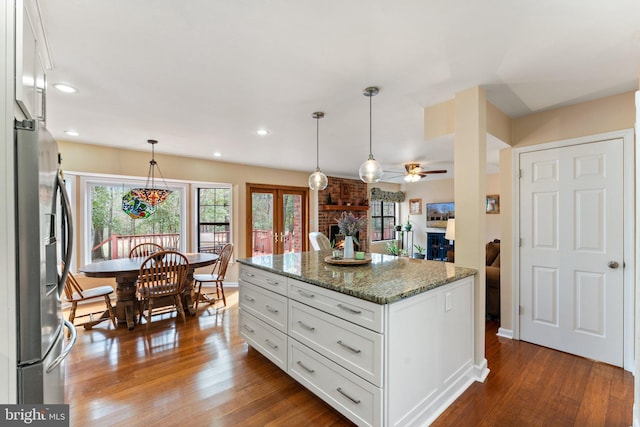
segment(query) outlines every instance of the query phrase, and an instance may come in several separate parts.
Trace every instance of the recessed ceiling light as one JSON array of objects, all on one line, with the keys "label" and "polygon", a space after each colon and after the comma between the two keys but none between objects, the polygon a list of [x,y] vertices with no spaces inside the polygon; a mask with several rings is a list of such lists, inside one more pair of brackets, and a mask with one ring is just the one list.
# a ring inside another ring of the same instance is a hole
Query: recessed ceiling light
[{"label": "recessed ceiling light", "polygon": [[70,136],[79,136],[79,133],[77,131],[73,130],[68,130],[64,131],[64,133]]},{"label": "recessed ceiling light", "polygon": [[69,85],[61,83],[57,83],[53,85],[55,88],[62,92],[69,93],[73,93],[77,92],[77,89]]},{"label": "recessed ceiling light", "polygon": [[217,151],[213,153],[213,156],[216,157],[221,157],[222,154],[219,152]]},{"label": "recessed ceiling light", "polygon": [[265,136],[269,134],[270,133],[269,130],[261,128],[257,130],[257,134],[261,136]]}]

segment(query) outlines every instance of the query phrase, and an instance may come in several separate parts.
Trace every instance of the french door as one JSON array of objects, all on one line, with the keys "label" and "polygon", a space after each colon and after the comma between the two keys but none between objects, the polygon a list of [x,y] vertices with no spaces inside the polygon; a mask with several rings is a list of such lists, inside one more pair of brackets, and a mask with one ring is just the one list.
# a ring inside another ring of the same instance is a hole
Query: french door
[{"label": "french door", "polygon": [[307,247],[308,223],[308,189],[304,187],[275,186],[259,184],[247,184],[247,229],[247,257],[288,253],[305,251]]}]

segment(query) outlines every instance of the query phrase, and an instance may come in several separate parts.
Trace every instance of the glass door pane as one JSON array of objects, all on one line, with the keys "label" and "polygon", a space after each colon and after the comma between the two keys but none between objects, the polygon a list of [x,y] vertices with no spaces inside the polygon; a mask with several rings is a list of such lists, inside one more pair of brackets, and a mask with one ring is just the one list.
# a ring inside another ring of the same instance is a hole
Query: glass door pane
[{"label": "glass door pane", "polygon": [[252,192],[251,197],[251,204],[252,216],[251,222],[252,244],[251,256],[270,255],[274,253],[274,194],[271,192],[261,193],[263,192]]},{"label": "glass door pane", "polygon": [[302,195],[296,194],[289,194],[285,193],[283,196],[283,221],[284,227],[282,240],[284,244],[283,253],[300,252],[303,250],[303,244],[302,239],[304,227],[304,219],[302,209],[303,203],[303,199]]}]

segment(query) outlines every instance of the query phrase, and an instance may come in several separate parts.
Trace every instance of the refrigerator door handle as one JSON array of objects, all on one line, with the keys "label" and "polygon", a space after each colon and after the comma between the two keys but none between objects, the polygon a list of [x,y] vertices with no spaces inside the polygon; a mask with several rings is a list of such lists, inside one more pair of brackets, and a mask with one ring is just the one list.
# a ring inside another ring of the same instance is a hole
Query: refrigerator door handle
[{"label": "refrigerator door handle", "polygon": [[76,342],[77,336],[77,332],[75,327],[72,323],[67,320],[64,320],[64,326],[70,330],[71,334],[70,342],[60,355],[59,355],[53,360],[49,366],[47,366],[45,372],[49,373],[56,369],[63,361],[67,356],[74,346]]},{"label": "refrigerator door handle", "polygon": [[74,238],[74,234],[70,200],[64,181],[60,172],[57,175],[57,184],[60,190],[62,202],[63,216],[65,218],[67,234],[65,244],[66,251],[64,255],[63,264],[63,270],[58,283],[58,292],[61,294],[67,279],[70,268]]}]

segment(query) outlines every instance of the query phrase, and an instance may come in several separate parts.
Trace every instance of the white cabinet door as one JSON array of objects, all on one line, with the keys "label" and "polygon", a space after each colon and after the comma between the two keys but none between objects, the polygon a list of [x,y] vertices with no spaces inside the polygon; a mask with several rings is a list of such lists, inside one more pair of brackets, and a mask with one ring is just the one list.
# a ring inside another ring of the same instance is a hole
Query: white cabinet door
[{"label": "white cabinet door", "polygon": [[34,119],[37,117],[36,108],[36,99],[37,95],[36,86],[36,71],[38,63],[37,48],[37,40],[35,28],[23,1],[16,0],[16,49],[15,53],[16,59],[16,74],[15,99],[23,113],[27,119]]}]

